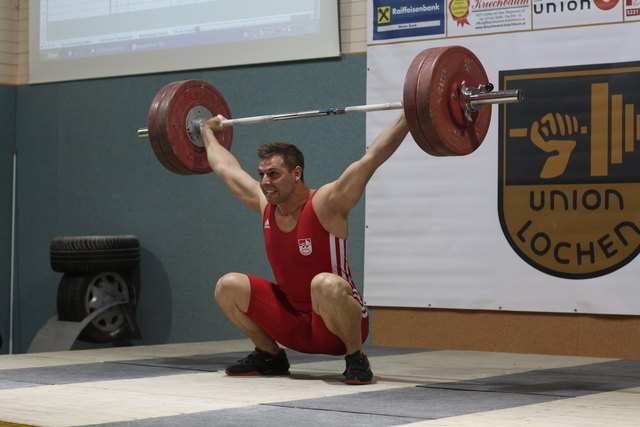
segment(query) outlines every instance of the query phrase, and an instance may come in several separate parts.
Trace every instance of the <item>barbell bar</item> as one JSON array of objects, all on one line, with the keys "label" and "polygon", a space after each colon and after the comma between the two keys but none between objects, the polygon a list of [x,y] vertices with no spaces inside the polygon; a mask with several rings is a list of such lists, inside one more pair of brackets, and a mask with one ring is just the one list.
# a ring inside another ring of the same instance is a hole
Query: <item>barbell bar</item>
[{"label": "barbell bar", "polygon": [[[343,107],[338,107],[290,113],[268,115],[264,115],[222,120],[220,124],[222,128],[233,126],[262,123],[273,121],[303,118],[317,117],[360,112],[369,112],[402,109],[402,102],[396,102],[394,103],[385,103],[364,105]],[[193,128],[200,128],[209,117],[192,120],[191,124]],[[139,128],[137,134],[139,138],[149,138],[149,128]]]},{"label": "barbell bar", "polygon": [[206,120],[220,113],[226,118],[220,123],[224,130],[216,135],[222,145],[230,150],[233,126],[292,119],[318,117],[354,113],[404,109],[411,135],[421,149],[434,156],[457,156],[469,154],[477,149],[482,142],[489,128],[491,108],[483,108],[494,104],[516,103],[522,101],[523,93],[520,89],[494,91],[478,58],[469,50],[460,46],[427,49],[414,58],[405,76],[402,102],[387,103],[330,108],[292,113],[265,115],[231,119],[231,112],[221,93],[210,84],[202,80],[187,80],[168,84],[157,93],[150,106],[147,127],[138,129],[138,138],[148,138],[157,158],[170,171],[180,174],[197,174],[211,172],[199,131]]},{"label": "barbell bar", "polygon": [[[353,113],[371,112],[403,109],[402,102],[395,102],[341,107],[336,107],[291,113],[254,116],[232,119],[223,119],[219,125],[223,128],[231,126],[254,124],[274,121],[335,115]],[[487,84],[488,88],[473,88],[461,87],[461,96],[467,118],[471,122],[471,113],[479,110],[481,106],[491,104],[499,104],[520,102],[523,96],[521,90],[510,90],[491,92],[493,85]],[[190,123],[193,128],[199,129],[210,117],[194,119]],[[137,134],[139,138],[149,138],[149,128],[139,128]]]}]

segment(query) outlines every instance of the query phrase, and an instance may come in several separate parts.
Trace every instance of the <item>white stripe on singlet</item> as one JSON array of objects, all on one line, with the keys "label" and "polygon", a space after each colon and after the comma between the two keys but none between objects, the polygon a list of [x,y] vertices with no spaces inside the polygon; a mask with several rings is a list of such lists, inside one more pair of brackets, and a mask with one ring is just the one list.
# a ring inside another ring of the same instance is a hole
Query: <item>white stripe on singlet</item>
[{"label": "white stripe on singlet", "polygon": [[332,273],[339,276],[337,259],[336,246],[336,239],[334,235],[330,234],[329,233],[330,245],[330,254],[332,270]]},{"label": "white stripe on singlet", "polygon": [[[337,237],[329,233],[330,243],[330,253],[332,269],[332,273],[343,278],[353,285],[353,282],[348,264],[346,247],[347,243],[346,240]],[[365,307],[359,292],[354,287],[353,292],[353,296],[360,306],[363,319],[364,318],[368,317],[368,312]]]}]

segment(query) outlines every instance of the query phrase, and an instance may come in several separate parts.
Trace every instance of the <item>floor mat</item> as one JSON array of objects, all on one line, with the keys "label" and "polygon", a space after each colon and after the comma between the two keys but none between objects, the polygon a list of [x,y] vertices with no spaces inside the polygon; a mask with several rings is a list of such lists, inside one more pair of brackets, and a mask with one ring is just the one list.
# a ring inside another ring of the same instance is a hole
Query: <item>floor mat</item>
[{"label": "floor mat", "polygon": [[[221,371],[234,362],[246,356],[251,350],[244,352],[193,355],[188,356],[151,359],[118,361],[113,363],[127,364],[143,366],[163,367],[167,368],[204,371]],[[319,354],[312,354],[302,353],[291,350],[286,350],[288,359],[291,365],[338,360],[342,360],[343,356],[334,356]],[[364,348],[369,357],[375,357],[393,355],[399,355],[430,351],[431,350],[391,347],[382,347],[373,346]]]},{"label": "floor mat", "polygon": [[367,414],[413,417],[423,420],[434,419],[502,409],[545,402],[558,399],[556,397],[541,395],[527,395],[456,390],[413,387],[408,387],[389,390],[369,392],[324,398],[274,403],[269,405],[276,406]]},{"label": "floor mat", "polygon": [[[226,366],[247,355],[247,352],[234,352],[232,353],[204,354],[187,356],[104,362],[34,368],[25,368],[0,370],[0,389],[11,389],[46,385],[67,384],[100,381],[144,378],[180,374],[183,370],[212,372],[224,370]],[[343,357],[317,354],[308,354],[287,350],[289,360],[292,365],[306,363],[341,360]],[[377,356],[407,354],[426,351],[406,348],[384,347],[369,347],[366,352],[373,357]]]},{"label": "floor mat", "polygon": [[175,369],[110,363],[86,363],[88,364],[69,365],[34,368],[0,370],[0,389],[10,389],[48,385],[55,385],[114,380],[145,378],[178,374],[183,373]]},{"label": "floor mat", "polygon": [[192,427],[208,427],[212,425],[237,426],[279,426],[293,425],[301,427],[328,426],[373,427],[396,426],[421,421],[420,419],[402,416],[398,417],[394,416],[361,414],[320,410],[311,410],[300,408],[289,408],[258,405],[248,407],[215,411],[209,411],[200,413],[176,416],[155,418],[115,423],[92,425],[92,427],[105,427],[110,426],[125,427],[129,426],[136,427],[171,427],[181,425]]},{"label": "floor mat", "polygon": [[562,397],[575,397],[604,392],[640,387],[640,360],[617,360],[599,363],[570,367],[531,371],[458,382],[423,385],[417,387],[436,388],[444,388],[452,390],[460,390],[543,395]]}]

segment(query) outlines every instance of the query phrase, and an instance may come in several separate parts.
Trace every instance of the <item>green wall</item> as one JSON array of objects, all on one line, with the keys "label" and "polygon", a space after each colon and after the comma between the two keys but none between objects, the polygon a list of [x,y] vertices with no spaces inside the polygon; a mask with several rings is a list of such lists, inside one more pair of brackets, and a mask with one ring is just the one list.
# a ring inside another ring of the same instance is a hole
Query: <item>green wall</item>
[{"label": "green wall", "polygon": [[9,303],[10,299],[11,222],[13,153],[15,149],[15,121],[16,87],[0,86],[0,334],[4,341],[0,350],[0,354],[8,352],[9,344],[10,307]]},{"label": "green wall", "polygon": [[[241,205],[214,175],[182,176],[169,172],[157,161],[147,141],[136,138],[136,129],[145,126],[150,101],[160,88],[173,80],[204,79],[221,90],[235,117],[288,112],[365,103],[366,55],[360,54],[333,59],[35,85],[8,89],[0,93],[3,104],[15,89],[16,126],[14,131],[18,155],[17,299],[16,306],[15,352],[24,352],[44,322],[55,313],[56,290],[62,274],[53,272],[49,265],[49,241],[59,235],[136,234],[142,243],[142,277],[138,319],[144,339],[133,344],[153,344],[238,338],[242,336],[222,315],[211,297],[215,280],[228,271],[241,271],[272,278],[264,251],[259,217]],[[342,170],[365,152],[365,114],[332,117],[285,121],[235,127],[232,151],[251,174],[257,169],[256,147],[264,141],[289,141],[297,144],[306,154],[305,181],[313,188],[338,177]],[[350,261],[355,280],[362,286],[364,209],[362,201],[351,214]],[[2,139],[1,217],[0,278],[4,282],[7,259],[5,204],[6,196],[5,170],[10,161],[11,144]],[[6,304],[0,306],[3,319],[8,319]],[[79,343],[75,348],[88,348],[96,345]],[[0,126],[12,128],[5,117]]]}]

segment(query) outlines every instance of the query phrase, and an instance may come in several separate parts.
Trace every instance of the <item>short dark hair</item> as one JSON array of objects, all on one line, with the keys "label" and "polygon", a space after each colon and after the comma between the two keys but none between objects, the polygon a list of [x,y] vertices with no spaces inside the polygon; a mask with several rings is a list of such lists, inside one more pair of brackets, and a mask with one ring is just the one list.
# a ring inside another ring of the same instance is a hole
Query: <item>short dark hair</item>
[{"label": "short dark hair", "polygon": [[257,154],[260,160],[264,160],[276,155],[281,155],[285,164],[289,169],[289,171],[293,170],[295,167],[300,166],[302,170],[301,177],[301,181],[304,182],[304,155],[295,145],[283,142],[272,142],[270,143],[264,143],[257,148]]}]

